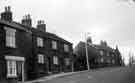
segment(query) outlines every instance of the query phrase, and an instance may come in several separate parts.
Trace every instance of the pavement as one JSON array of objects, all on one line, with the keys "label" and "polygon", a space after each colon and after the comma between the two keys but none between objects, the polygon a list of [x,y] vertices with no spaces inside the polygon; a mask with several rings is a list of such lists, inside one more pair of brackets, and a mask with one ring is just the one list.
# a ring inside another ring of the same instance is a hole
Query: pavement
[{"label": "pavement", "polygon": [[103,68],[94,70],[86,71],[74,72],[66,73],[62,73],[54,75],[41,78],[37,80],[25,82],[23,83],[85,83],[83,82],[88,83],[135,83],[135,66],[131,67],[123,67],[107,68]]},{"label": "pavement", "polygon": [[89,70],[85,70],[83,71],[71,72],[65,73],[63,72],[61,73],[48,76],[42,77],[36,80],[23,82],[24,83],[38,83],[44,81],[50,80],[56,78],[64,77],[65,76],[69,76],[75,74],[83,72],[81,73],[86,72]]}]

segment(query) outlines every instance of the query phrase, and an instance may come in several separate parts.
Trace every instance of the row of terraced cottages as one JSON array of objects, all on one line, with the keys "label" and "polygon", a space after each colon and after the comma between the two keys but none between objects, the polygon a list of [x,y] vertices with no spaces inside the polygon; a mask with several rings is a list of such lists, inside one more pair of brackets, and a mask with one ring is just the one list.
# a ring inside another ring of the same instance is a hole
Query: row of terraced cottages
[{"label": "row of terraced cottages", "polygon": [[38,21],[37,26],[36,28],[32,27],[32,20],[29,14],[22,19],[22,23],[18,23],[12,20],[12,13],[10,9],[10,7],[5,7],[5,11],[1,13],[0,26],[0,83],[15,83],[18,81],[24,81],[32,79],[50,74],[58,73],[63,72],[67,72],[72,71],[72,51],[73,51],[72,47],[72,43],[69,42],[54,34],[47,32],[46,31],[46,24],[42,21]]}]

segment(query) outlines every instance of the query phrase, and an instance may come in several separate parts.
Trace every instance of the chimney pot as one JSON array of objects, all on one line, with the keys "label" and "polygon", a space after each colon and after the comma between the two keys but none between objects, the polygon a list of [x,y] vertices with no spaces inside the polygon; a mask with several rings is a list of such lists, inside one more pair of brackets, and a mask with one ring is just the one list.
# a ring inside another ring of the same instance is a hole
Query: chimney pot
[{"label": "chimney pot", "polygon": [[5,8],[5,12],[9,11],[8,10],[7,5]]},{"label": "chimney pot", "polygon": [[10,6],[6,6],[5,9],[6,10],[2,13],[1,14],[1,19],[7,21],[11,22],[12,20],[12,14]]},{"label": "chimney pot", "polygon": [[30,14],[23,16],[22,23],[23,24],[31,27],[32,25],[32,18],[31,20]]},{"label": "chimney pot", "polygon": [[8,5],[7,10],[10,11],[11,9],[10,5],[9,7]]},{"label": "chimney pot", "polygon": [[39,20],[37,23],[37,28],[38,30],[46,32],[46,25],[43,20]]}]

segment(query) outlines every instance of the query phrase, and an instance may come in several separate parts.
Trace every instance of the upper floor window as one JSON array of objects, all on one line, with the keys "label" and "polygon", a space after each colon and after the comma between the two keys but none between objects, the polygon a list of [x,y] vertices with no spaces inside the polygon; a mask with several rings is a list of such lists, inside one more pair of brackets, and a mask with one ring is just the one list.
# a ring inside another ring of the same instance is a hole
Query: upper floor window
[{"label": "upper floor window", "polygon": [[58,57],[57,56],[53,56],[53,63],[57,65],[58,63]]},{"label": "upper floor window", "polygon": [[107,54],[108,57],[110,55],[108,51]]},{"label": "upper floor window", "polygon": [[112,54],[112,57],[114,57],[114,54]]},{"label": "upper floor window", "polygon": [[6,32],[6,46],[10,47],[14,47],[15,49],[16,45],[16,37],[15,36],[16,30],[9,27],[4,27],[4,28]]},{"label": "upper floor window", "polygon": [[52,49],[57,49],[57,42],[56,41],[52,41]]},{"label": "upper floor window", "polygon": [[66,44],[64,44],[64,51],[67,52],[69,51],[69,46]]},{"label": "upper floor window", "polygon": [[43,39],[39,37],[37,37],[37,46],[42,47],[43,47]]},{"label": "upper floor window", "polygon": [[103,56],[103,54],[104,54],[102,50],[100,50],[100,55]]},{"label": "upper floor window", "polygon": [[38,63],[40,63],[44,64],[44,55],[40,54],[38,56]]}]

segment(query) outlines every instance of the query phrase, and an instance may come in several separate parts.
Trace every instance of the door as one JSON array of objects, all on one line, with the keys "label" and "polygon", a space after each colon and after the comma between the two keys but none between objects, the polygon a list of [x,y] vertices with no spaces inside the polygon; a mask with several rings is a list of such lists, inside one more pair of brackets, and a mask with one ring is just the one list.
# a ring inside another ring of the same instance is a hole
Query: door
[{"label": "door", "polygon": [[16,62],[17,66],[16,64],[17,68],[17,71],[18,81],[24,81],[24,65],[23,67],[24,63],[23,65],[24,62],[22,61],[18,61]]}]

